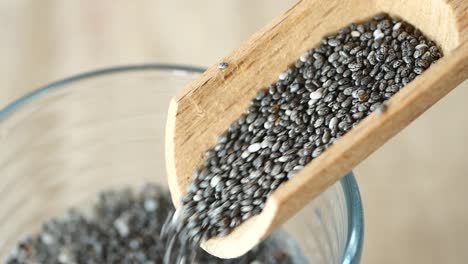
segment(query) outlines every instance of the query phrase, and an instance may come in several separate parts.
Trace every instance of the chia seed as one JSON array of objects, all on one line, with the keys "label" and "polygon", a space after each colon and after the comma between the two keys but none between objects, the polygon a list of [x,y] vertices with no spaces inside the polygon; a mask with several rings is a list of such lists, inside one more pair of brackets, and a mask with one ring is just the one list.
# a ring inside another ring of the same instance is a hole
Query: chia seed
[{"label": "chia seed", "polygon": [[229,64],[226,62],[222,62],[218,64],[218,69],[220,70],[224,70],[228,68]]}]

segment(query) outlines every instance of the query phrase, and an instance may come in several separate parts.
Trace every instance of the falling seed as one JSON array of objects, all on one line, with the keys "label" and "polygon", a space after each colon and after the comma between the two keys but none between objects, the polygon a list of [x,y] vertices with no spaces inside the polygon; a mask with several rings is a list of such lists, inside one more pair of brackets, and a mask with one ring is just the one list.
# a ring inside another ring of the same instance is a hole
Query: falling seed
[{"label": "falling seed", "polygon": [[129,228],[127,222],[121,218],[117,218],[114,223],[114,227],[122,237],[126,237],[129,233]]},{"label": "falling seed", "polygon": [[149,200],[145,200],[144,205],[145,210],[149,212],[154,212],[157,208],[157,204],[155,200],[153,199],[147,199]]},{"label": "falling seed", "polygon": [[49,245],[53,244],[54,243],[54,239],[53,236],[46,232],[44,232],[41,236],[41,240],[44,244]]},{"label": "falling seed", "polygon": [[69,251],[66,249],[62,249],[58,257],[58,261],[63,264],[69,264],[74,263],[71,256],[70,255]]},{"label": "falling seed", "polygon": [[139,248],[140,246],[140,244],[138,240],[133,239],[133,240],[130,241],[129,245],[131,249],[135,250]]}]

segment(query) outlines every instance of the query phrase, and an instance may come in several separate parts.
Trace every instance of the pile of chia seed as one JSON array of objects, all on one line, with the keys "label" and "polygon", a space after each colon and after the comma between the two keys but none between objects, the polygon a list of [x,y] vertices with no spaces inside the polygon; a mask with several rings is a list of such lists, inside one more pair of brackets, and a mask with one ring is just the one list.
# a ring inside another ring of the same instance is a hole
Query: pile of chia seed
[{"label": "pile of chia seed", "polygon": [[182,243],[175,233],[161,234],[164,224],[171,220],[174,210],[169,194],[157,186],[153,185],[146,185],[140,192],[135,193],[130,190],[110,191],[101,193],[98,203],[94,206],[89,214],[76,210],[70,210],[65,218],[52,220],[44,224],[39,234],[28,238],[18,243],[17,247],[5,263],[10,264],[56,263],[65,264],[91,263],[100,264],[109,263],[160,264],[205,263],[209,264],[228,263],[252,264],[297,263],[289,253],[284,245],[276,238],[271,237],[239,259],[223,260],[210,255],[198,247]]},{"label": "pile of chia seed", "polygon": [[277,81],[257,94],[246,111],[218,140],[217,144],[206,153],[204,164],[194,173],[192,183],[182,201],[184,214],[180,222],[185,228],[185,237],[195,243],[217,236],[227,235],[242,222],[261,212],[271,193],[329,147],[338,139],[374,111],[386,111],[384,102],[423,72],[442,56],[441,50],[412,25],[386,15],[379,15],[361,24],[353,24],[321,40],[319,47],[310,50],[279,76]]}]

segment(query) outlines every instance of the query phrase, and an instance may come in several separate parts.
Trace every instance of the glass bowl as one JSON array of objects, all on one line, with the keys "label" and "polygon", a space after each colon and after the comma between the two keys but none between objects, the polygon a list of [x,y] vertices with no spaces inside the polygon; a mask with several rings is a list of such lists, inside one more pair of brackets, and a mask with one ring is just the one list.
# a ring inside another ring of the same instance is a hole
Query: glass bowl
[{"label": "glass bowl", "polygon": [[[167,187],[166,182],[164,154],[164,138],[166,114],[170,98],[204,70],[198,67],[158,64],[117,67],[89,72],[44,86],[10,104],[0,112],[0,261],[8,255],[17,241],[27,235],[38,231],[44,221],[64,214],[68,207],[85,207],[95,200],[99,191],[117,188],[141,186],[148,182],[154,182]],[[363,211],[358,187],[353,174],[349,174],[322,194],[282,227],[286,234],[296,241],[304,257],[311,263],[359,263],[363,240]]]}]

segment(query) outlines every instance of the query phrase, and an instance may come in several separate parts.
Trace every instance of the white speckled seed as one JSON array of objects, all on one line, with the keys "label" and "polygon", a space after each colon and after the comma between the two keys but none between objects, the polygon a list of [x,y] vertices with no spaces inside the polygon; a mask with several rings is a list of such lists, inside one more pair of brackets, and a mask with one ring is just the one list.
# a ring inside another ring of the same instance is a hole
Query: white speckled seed
[{"label": "white speckled seed", "polygon": [[215,176],[211,179],[210,184],[210,185],[213,189],[214,188],[217,186],[221,179],[219,176]]},{"label": "white speckled seed", "polygon": [[193,201],[197,202],[201,200],[203,198],[200,194],[196,194],[193,198]]},{"label": "white speckled seed", "polygon": [[146,211],[151,212],[155,211],[157,208],[157,204],[155,200],[151,199],[148,199],[144,201],[144,207]]},{"label": "white speckled seed", "polygon": [[361,33],[358,31],[351,31],[351,35],[353,38],[357,38],[360,37]]},{"label": "white speckled seed", "polygon": [[428,46],[425,44],[420,44],[416,46],[415,49],[427,48]]},{"label": "white speckled seed", "polygon": [[253,144],[248,147],[248,151],[251,153],[257,152],[257,151],[261,149],[261,143],[255,143]]},{"label": "white speckled seed", "polygon": [[374,39],[377,40],[381,39],[385,37],[384,33],[379,29],[376,29],[373,33]]},{"label": "white speckled seed", "polygon": [[54,243],[54,239],[53,236],[46,232],[41,235],[41,240],[44,244],[49,245]]},{"label": "white speckled seed", "polygon": [[311,99],[310,101],[309,99],[308,105],[311,106],[315,104],[318,100]]},{"label": "white speckled seed", "polygon": [[331,130],[335,130],[337,126],[338,122],[338,118],[336,117],[334,117],[330,120],[329,125],[329,129]]},{"label": "white speckled seed", "polygon": [[318,91],[314,91],[316,92],[312,92],[310,95],[310,98],[314,100],[320,100],[318,99],[322,98],[322,93]]},{"label": "white speckled seed", "polygon": [[72,259],[72,257],[69,251],[65,248],[63,248],[60,252],[58,258],[58,262],[62,264],[67,264],[74,263]]},{"label": "white speckled seed", "polygon": [[300,61],[305,62],[308,60],[309,56],[309,55],[310,54],[306,53],[302,55],[301,55],[299,59]]},{"label": "white speckled seed", "polygon": [[281,80],[285,80],[287,78],[288,74],[284,72],[280,74],[278,78]]},{"label": "white speckled seed", "polygon": [[298,171],[303,169],[304,167],[305,166],[298,165],[296,166],[292,169]]},{"label": "white speckled seed", "polygon": [[394,30],[392,31],[397,31],[399,28],[400,30],[400,28],[402,24],[403,23],[399,22],[395,24],[392,29]]},{"label": "white speckled seed", "polygon": [[129,233],[129,229],[128,225],[125,220],[119,218],[114,221],[114,227],[122,237],[126,237]]}]

